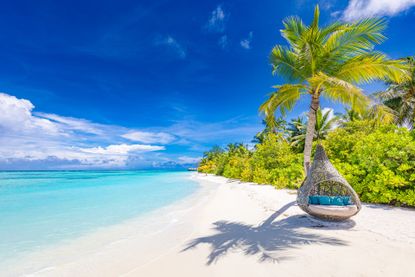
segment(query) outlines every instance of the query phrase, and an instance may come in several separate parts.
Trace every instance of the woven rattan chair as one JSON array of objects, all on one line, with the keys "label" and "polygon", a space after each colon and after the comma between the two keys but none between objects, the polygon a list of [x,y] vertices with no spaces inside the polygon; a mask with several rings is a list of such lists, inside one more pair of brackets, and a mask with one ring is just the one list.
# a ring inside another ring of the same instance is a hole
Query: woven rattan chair
[{"label": "woven rattan chair", "polygon": [[[339,173],[330,162],[322,146],[318,144],[316,150],[313,163],[306,179],[298,191],[297,202],[300,208],[311,215],[321,219],[338,221],[347,219],[359,212],[361,208],[361,203],[357,194],[343,177]],[[318,196],[347,197],[351,201],[346,205],[318,205],[310,203],[310,196]]]}]

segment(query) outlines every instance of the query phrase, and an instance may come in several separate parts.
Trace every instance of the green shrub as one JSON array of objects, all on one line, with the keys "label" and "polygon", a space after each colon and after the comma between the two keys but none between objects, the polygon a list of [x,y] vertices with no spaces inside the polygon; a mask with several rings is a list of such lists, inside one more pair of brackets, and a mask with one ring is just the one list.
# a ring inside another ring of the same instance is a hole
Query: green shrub
[{"label": "green shrub", "polygon": [[339,128],[330,133],[327,139],[324,143],[329,157],[334,165],[345,177],[360,196],[363,201],[367,202],[415,206],[415,156],[415,140],[407,129],[397,127],[392,125],[377,127],[369,127],[362,122],[348,124],[345,128]]},{"label": "green shrub", "polygon": [[274,185],[279,188],[297,188],[301,183],[303,179],[302,158],[302,154],[296,154],[287,142],[283,139],[273,134],[266,137],[262,143],[257,145],[251,161],[253,169],[253,181],[259,183],[268,183]]},{"label": "green shrub", "polygon": [[[322,142],[332,163],[354,188],[364,202],[400,205],[415,206],[415,132],[404,128],[399,128],[393,125],[375,126],[369,121],[361,120],[350,122],[329,133],[327,139]],[[206,153],[199,166],[199,171],[262,184],[271,184],[278,188],[297,188],[303,180],[303,155],[295,153],[286,140],[282,137],[271,133],[262,138],[261,142],[256,145],[254,150],[250,151],[244,146],[240,144],[230,144],[227,151],[216,148]]]}]

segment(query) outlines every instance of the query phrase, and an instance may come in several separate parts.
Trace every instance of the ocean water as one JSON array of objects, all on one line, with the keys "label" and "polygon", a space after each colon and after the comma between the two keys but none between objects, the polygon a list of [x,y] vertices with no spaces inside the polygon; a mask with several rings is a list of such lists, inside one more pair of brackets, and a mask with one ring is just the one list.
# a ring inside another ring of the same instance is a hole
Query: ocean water
[{"label": "ocean water", "polygon": [[191,194],[198,189],[198,184],[190,179],[188,172],[144,171],[29,171],[24,172],[0,172],[0,261],[6,261],[27,253],[65,241],[76,238],[105,226],[114,225],[170,204]]}]

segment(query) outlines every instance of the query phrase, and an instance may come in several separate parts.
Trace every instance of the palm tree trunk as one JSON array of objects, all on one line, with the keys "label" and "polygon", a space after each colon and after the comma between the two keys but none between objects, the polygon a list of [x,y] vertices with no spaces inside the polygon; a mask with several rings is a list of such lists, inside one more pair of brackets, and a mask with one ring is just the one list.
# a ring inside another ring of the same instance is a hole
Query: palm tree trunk
[{"label": "palm tree trunk", "polygon": [[316,113],[319,107],[319,96],[315,92],[312,96],[311,104],[308,116],[308,120],[306,134],[304,152],[304,166],[305,174],[307,175],[310,167],[311,157],[312,146],[315,129],[316,121]]}]

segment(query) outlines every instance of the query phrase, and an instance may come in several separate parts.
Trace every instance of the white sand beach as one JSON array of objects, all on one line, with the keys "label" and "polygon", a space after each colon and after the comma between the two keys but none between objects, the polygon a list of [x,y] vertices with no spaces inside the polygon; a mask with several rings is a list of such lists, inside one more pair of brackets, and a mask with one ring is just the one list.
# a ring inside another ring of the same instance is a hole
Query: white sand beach
[{"label": "white sand beach", "polygon": [[377,205],[365,205],[359,214],[348,221],[340,223],[323,222],[307,216],[295,205],[296,191],[277,190],[270,186],[249,184],[218,177],[195,173],[191,177],[200,182],[201,188],[196,194],[172,206],[156,211],[149,215],[109,228],[104,229],[61,246],[43,250],[23,258],[19,264],[11,265],[1,271],[3,276],[25,275],[32,276],[213,276],[400,276],[415,276],[415,271],[412,263],[415,259],[415,210]]}]

